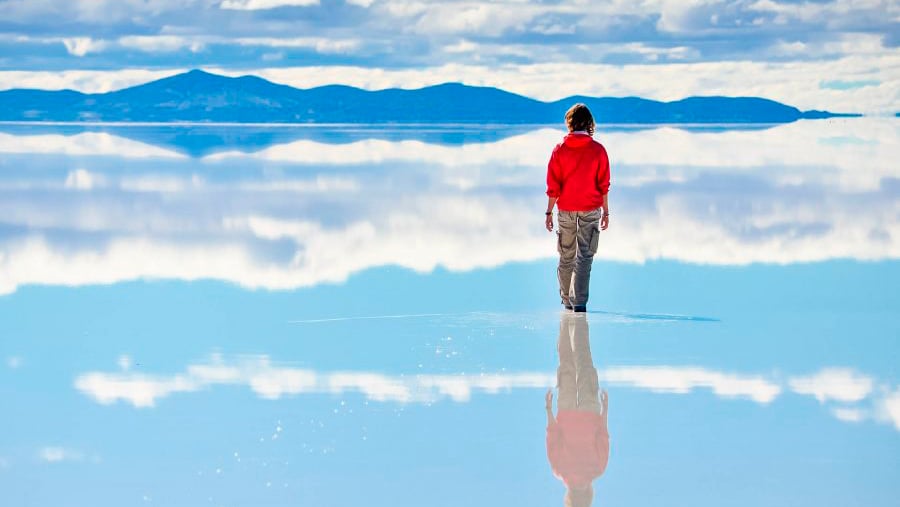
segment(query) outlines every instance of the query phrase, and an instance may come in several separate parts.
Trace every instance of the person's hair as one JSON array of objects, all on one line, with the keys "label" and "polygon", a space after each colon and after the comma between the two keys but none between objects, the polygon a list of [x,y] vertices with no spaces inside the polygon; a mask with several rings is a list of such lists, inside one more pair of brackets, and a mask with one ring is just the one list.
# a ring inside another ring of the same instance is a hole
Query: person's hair
[{"label": "person's hair", "polygon": [[582,103],[575,103],[566,113],[565,118],[567,127],[571,131],[585,131],[592,135],[594,134],[595,122],[592,114],[586,105]]}]

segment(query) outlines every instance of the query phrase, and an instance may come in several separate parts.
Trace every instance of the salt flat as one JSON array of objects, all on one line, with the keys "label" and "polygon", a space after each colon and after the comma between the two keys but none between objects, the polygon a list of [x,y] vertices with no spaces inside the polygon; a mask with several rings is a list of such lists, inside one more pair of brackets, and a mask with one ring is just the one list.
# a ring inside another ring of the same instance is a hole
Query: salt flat
[{"label": "salt flat", "polygon": [[[371,129],[267,137],[232,126],[214,140],[181,127],[154,127],[136,136],[115,128],[90,132],[5,125],[0,134],[0,369],[0,503],[12,505],[429,505],[562,504],[563,486],[551,473],[545,450],[544,393],[556,383],[561,312],[555,292],[554,237],[542,229],[543,179],[547,158],[562,132],[554,129],[427,132],[389,136]],[[891,505],[898,496],[900,401],[898,362],[900,251],[900,121],[864,118],[801,122],[770,128],[598,130],[612,161],[611,223],[595,260],[588,325],[593,362],[610,399],[608,471],[595,482],[595,505]]]}]

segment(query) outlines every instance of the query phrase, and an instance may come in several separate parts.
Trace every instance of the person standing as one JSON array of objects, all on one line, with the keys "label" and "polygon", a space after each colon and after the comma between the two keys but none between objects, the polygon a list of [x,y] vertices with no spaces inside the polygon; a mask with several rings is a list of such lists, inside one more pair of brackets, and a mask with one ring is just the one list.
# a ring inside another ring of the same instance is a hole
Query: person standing
[{"label": "person standing", "polygon": [[599,231],[607,229],[609,222],[608,192],[610,183],[609,161],[605,147],[593,139],[595,124],[593,116],[585,104],[576,103],[564,115],[569,134],[554,148],[548,165],[546,193],[548,197],[545,225],[548,231],[553,231],[553,208],[557,206],[559,227],[557,245],[560,258],[557,271],[560,288],[561,301],[565,308],[577,312],[585,312],[589,294],[589,283],[593,257],[598,248]]}]

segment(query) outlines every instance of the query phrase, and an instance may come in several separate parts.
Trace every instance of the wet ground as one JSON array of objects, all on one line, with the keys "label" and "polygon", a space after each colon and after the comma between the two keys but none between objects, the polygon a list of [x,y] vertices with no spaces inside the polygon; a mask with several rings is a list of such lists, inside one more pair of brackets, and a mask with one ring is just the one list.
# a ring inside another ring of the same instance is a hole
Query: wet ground
[{"label": "wet ground", "polygon": [[560,343],[583,336],[601,389],[608,391],[608,466],[593,483],[593,505],[896,505],[900,472],[900,297],[899,123],[895,120],[848,119],[749,129],[602,129],[597,136],[608,148],[613,165],[612,218],[595,261],[588,314],[577,328],[555,297],[554,237],[542,229],[545,159],[562,132],[547,128],[356,128],[251,130],[234,127],[0,127],[0,504],[29,505],[562,505],[568,487],[548,460],[545,394],[551,388],[558,417]]}]

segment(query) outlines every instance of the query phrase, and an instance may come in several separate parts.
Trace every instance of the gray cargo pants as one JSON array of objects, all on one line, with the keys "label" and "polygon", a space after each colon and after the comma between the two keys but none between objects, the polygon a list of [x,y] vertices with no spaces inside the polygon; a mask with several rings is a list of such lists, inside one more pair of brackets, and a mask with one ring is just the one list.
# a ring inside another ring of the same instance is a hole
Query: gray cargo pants
[{"label": "gray cargo pants", "polygon": [[599,234],[599,223],[601,216],[600,208],[590,211],[578,212],[558,211],[558,249],[560,256],[558,268],[558,276],[561,300],[564,305],[579,306],[585,306],[588,302],[590,274],[593,257],[598,248]]},{"label": "gray cargo pants", "polygon": [[561,319],[558,344],[559,364],[557,372],[558,406],[559,410],[576,410],[594,412],[602,415],[603,411],[599,390],[598,374],[593,363],[590,346],[588,326],[586,314],[563,314]]}]

